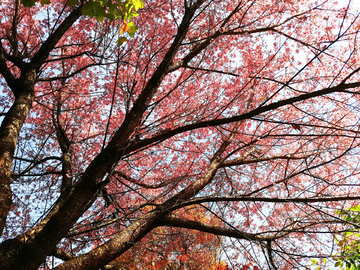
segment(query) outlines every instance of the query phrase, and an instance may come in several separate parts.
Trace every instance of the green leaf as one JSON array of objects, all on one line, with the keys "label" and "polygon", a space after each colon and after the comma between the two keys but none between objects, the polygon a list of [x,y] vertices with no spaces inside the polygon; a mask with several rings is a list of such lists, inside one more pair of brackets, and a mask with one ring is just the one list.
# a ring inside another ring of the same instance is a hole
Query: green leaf
[{"label": "green leaf", "polygon": [[50,0],[41,0],[41,5],[43,5],[50,4]]},{"label": "green leaf", "polygon": [[141,8],[143,8],[143,2],[140,0],[132,0],[132,3],[133,1],[135,11],[136,11]]},{"label": "green leaf", "polygon": [[127,38],[125,37],[120,37],[117,41],[117,45],[120,46],[125,42],[127,42]]},{"label": "green leaf", "polygon": [[114,15],[110,13],[111,14],[107,14],[106,18],[107,17],[110,21],[111,22],[115,20],[115,16]]},{"label": "green leaf", "polygon": [[96,10],[96,12],[95,16],[98,21],[102,23],[104,18],[107,18],[108,16],[108,15],[102,7],[100,9]]},{"label": "green leaf", "polygon": [[26,7],[30,7],[34,5],[35,5],[36,0],[21,0],[21,1],[25,8]]},{"label": "green leaf", "polygon": [[127,18],[128,19],[130,19],[139,15],[140,14],[132,11],[128,13]]},{"label": "green leaf", "polygon": [[96,15],[97,20],[101,23],[103,23],[103,19],[107,17],[107,16],[100,15]]},{"label": "green leaf", "polygon": [[100,3],[101,2],[87,2],[82,8],[82,12],[83,14],[91,17],[95,17],[102,23],[104,18],[108,17],[108,15],[105,11],[103,7]]},{"label": "green leaf", "polygon": [[114,16],[117,10],[118,6],[114,4],[111,4],[111,3],[107,5],[108,9],[108,12]]},{"label": "green leaf", "polygon": [[128,23],[128,31],[127,31],[130,36],[133,37],[134,37],[134,35],[138,29],[133,23],[132,21]]},{"label": "green leaf", "polygon": [[79,4],[79,0],[68,0],[67,5],[70,6],[74,6]]},{"label": "green leaf", "polygon": [[94,17],[96,13],[96,10],[100,8],[99,7],[101,8],[100,3],[96,2],[86,2],[82,8],[82,11],[83,15],[88,15],[86,16]]}]

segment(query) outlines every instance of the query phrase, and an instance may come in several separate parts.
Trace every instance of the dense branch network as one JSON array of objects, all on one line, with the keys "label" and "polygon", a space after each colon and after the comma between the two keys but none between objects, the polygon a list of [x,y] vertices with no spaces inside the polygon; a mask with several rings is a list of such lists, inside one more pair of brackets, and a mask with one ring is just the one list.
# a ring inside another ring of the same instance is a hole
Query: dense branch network
[{"label": "dense branch network", "polygon": [[[149,1],[134,21],[139,27],[137,34],[120,47],[115,44],[127,24],[119,20],[99,22],[81,14],[85,0],[71,6],[60,0],[47,5],[25,8],[16,1],[7,1],[0,11],[1,40],[0,55],[1,92],[0,165],[0,227],[3,234],[0,246],[0,269],[38,269],[42,265],[56,269],[118,269],[127,265],[145,268],[157,266],[195,269],[201,252],[214,269],[238,269],[252,263],[263,269],[287,269],[307,266],[306,259],[319,254],[324,257],[335,255],[331,245],[318,245],[326,236],[332,239],[358,224],[340,218],[334,210],[348,208],[360,201],[357,164],[359,144],[358,105],[360,82],[357,49],[358,11],[350,5],[345,9],[326,2],[319,4],[289,1]],[[50,266],[51,255],[64,262]]]}]

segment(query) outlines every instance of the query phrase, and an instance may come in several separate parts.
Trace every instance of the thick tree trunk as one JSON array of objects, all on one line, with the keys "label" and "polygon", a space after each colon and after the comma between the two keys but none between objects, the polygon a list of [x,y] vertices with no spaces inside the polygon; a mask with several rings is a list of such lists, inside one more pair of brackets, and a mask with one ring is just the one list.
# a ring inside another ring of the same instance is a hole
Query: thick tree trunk
[{"label": "thick tree trunk", "polygon": [[[8,58],[4,50],[0,50],[0,72],[13,92],[15,97],[15,101],[3,120],[0,129],[0,235],[6,224],[6,218],[10,210],[12,201],[12,193],[10,188],[11,180],[11,170],[14,153],[18,137],[34,100],[34,86],[36,82],[38,72],[41,66],[47,58],[50,52],[67,31],[81,15],[81,7],[73,10],[64,20],[60,25],[48,38],[41,46],[29,63],[24,63],[21,58],[17,58],[16,54],[21,54],[15,50],[12,60],[21,71],[21,76],[16,79],[9,69],[7,63]],[[42,239],[48,244],[43,247],[36,244],[42,244],[41,240],[35,243],[33,236],[35,235],[32,230],[23,235],[19,235],[17,238],[8,240],[0,244],[0,269],[20,269],[16,265],[23,261],[32,262],[29,264],[23,264],[25,269],[37,269],[41,263],[52,250],[44,250],[50,246],[55,248],[57,243],[48,243],[47,239]],[[14,20],[12,34],[16,35],[17,20]],[[62,237],[56,236],[55,239],[61,239]]]},{"label": "thick tree trunk", "polygon": [[20,79],[15,80],[11,88],[15,95],[15,99],[14,103],[6,115],[0,127],[0,235],[2,232],[6,223],[6,218],[10,209],[12,200],[12,193],[10,188],[11,178],[11,169],[14,152],[20,131],[31,108],[34,97],[34,89],[35,75],[34,71],[30,70],[23,75]]},{"label": "thick tree trunk", "polygon": [[[6,223],[6,218],[10,210],[12,201],[12,193],[10,188],[11,180],[11,169],[14,152],[20,131],[31,108],[34,98],[35,71],[30,70],[14,82],[11,88],[15,96],[15,101],[5,117],[0,128],[0,232],[2,233]],[[3,242],[0,246],[0,269],[7,269],[18,258],[15,256],[22,247],[24,243],[18,238]]]}]

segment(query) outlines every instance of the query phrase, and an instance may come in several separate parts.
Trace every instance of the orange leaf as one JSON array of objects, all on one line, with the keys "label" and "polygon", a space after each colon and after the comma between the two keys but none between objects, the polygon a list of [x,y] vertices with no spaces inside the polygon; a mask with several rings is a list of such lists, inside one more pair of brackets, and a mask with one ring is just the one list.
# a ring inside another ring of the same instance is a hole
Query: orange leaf
[{"label": "orange leaf", "polygon": [[126,22],[124,21],[122,26],[120,30],[120,36],[124,31],[125,33],[128,29],[128,26]]}]

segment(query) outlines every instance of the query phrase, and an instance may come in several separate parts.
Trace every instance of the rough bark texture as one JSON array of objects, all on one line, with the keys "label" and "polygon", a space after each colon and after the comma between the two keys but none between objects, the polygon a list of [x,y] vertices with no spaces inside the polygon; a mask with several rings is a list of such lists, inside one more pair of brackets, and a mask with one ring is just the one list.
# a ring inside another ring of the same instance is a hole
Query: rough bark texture
[{"label": "rough bark texture", "polygon": [[34,88],[35,74],[33,70],[30,70],[14,82],[12,86],[12,90],[15,95],[15,102],[7,113],[0,128],[0,233],[2,232],[6,222],[6,218],[11,206],[12,198],[12,193],[10,188],[11,178],[11,170],[13,158],[18,136],[32,105],[34,98]]},{"label": "rough bark texture", "polygon": [[129,227],[101,246],[77,258],[70,261],[64,263],[53,269],[60,270],[96,270],[100,268],[110,262],[114,260],[130,248],[137,242],[143,238],[147,233],[155,227],[158,221],[158,217],[156,211],[147,215],[135,222],[130,225]]},{"label": "rough bark texture", "polygon": [[[19,52],[15,51],[13,56],[6,55],[5,50],[1,47],[0,56],[0,70],[2,74],[7,82],[15,97],[15,100],[2,122],[0,129],[0,232],[2,232],[6,223],[6,218],[11,207],[12,199],[12,193],[10,188],[11,180],[11,170],[16,144],[21,129],[31,109],[34,98],[34,86],[36,82],[39,70],[51,51],[64,34],[81,15],[81,9],[79,8],[73,11],[47,39],[32,59],[31,63],[27,63],[23,62]],[[21,235],[14,239],[7,240],[0,245],[0,269],[37,269],[39,265],[43,262],[45,258],[54,248],[56,243],[52,244],[50,249],[46,250],[47,246],[30,245],[33,231],[25,235]],[[20,68],[21,74],[19,78],[15,79],[7,66],[6,56]],[[44,239],[40,243],[48,244],[48,240]],[[13,25],[16,30],[17,21],[15,19]],[[38,252],[33,252],[39,248]],[[13,35],[17,34],[14,31]]]}]

